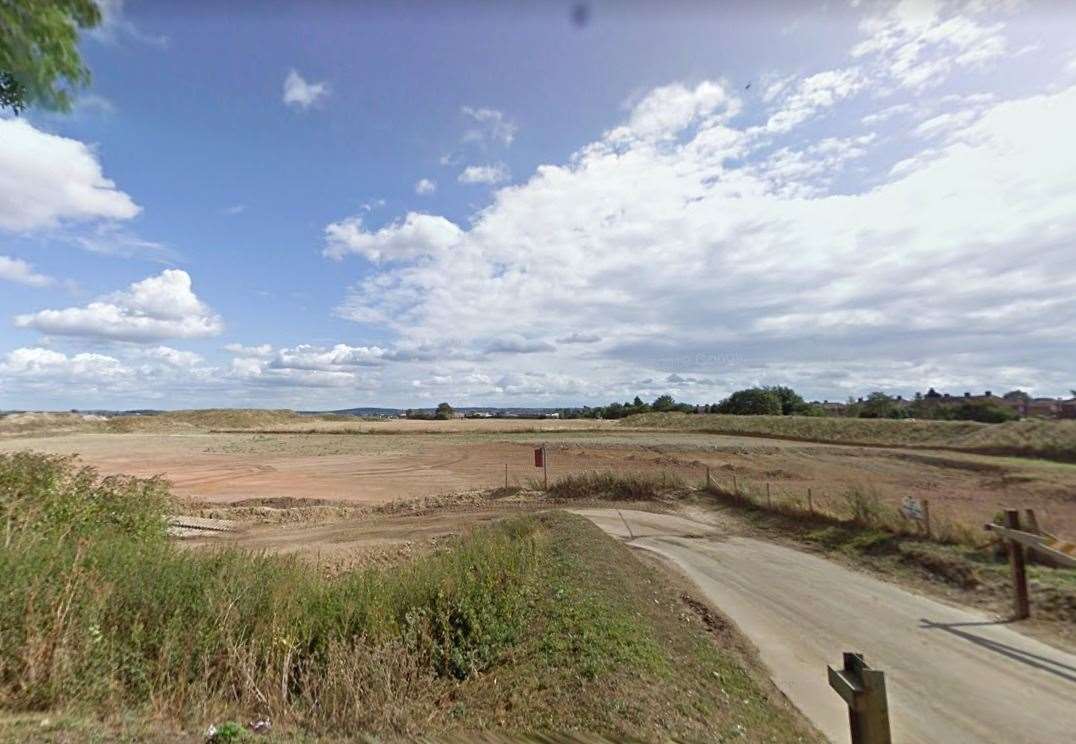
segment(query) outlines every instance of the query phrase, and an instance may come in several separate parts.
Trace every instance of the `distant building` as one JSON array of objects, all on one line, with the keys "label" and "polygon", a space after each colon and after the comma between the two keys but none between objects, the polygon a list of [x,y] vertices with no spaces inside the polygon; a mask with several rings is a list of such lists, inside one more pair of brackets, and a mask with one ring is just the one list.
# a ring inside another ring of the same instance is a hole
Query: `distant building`
[{"label": "distant building", "polygon": [[1052,418],[1059,417],[1062,411],[1062,402],[1060,399],[1048,398],[1034,398],[1027,402],[1027,417]]}]

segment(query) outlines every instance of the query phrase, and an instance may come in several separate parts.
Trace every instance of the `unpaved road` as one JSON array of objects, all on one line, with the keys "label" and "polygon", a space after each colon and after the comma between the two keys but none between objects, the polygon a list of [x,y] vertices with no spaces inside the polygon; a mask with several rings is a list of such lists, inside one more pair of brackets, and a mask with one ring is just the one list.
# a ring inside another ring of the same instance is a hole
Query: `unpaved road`
[{"label": "unpaved road", "polygon": [[671,561],[696,583],[707,599],[732,619],[757,647],[776,684],[833,742],[849,741],[846,707],[827,682],[826,664],[840,665],[842,651],[863,651],[868,663],[886,673],[893,740],[899,744],[918,742],[1070,742],[1076,734],[1076,657],[1024,636],[983,614],[946,605],[806,553],[749,538],[724,535],[716,528],[676,516],[615,509],[577,510],[608,532]]}]

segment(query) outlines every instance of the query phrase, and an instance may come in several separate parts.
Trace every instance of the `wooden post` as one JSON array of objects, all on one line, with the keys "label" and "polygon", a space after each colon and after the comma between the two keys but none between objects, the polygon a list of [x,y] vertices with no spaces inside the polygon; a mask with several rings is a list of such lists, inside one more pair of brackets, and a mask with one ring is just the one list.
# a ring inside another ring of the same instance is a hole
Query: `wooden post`
[{"label": "wooden post", "polygon": [[888,706],[883,672],[871,669],[865,662],[862,654],[845,652],[843,656],[843,667],[840,671],[828,666],[829,684],[845,701],[849,709],[849,721],[852,744],[891,744],[891,735],[888,714]]},{"label": "wooden post", "polygon": [[929,501],[929,499],[922,499],[923,523],[926,535],[929,540],[932,536]]},{"label": "wooden post", "polygon": [[770,483],[768,481],[766,484],[766,493],[767,507],[768,509],[772,508],[771,491]]},{"label": "wooden post", "polygon": [[546,451],[546,447],[543,443],[542,448],[543,471],[544,479],[544,490],[548,491],[548,456]]},{"label": "wooden post", "polygon": [[709,490],[711,489],[711,473],[710,468],[708,465],[706,468],[706,489]]},{"label": "wooden post", "polygon": [[[1020,544],[1012,540],[1008,540],[1007,545],[1012,573],[1014,589],[1014,620],[1027,619],[1030,615],[1030,611],[1026,569],[1026,563],[1025,548]],[[1019,511],[1015,509],[1006,509],[1005,514],[1005,526],[1011,529],[1020,530],[1020,518]]]},{"label": "wooden post", "polygon": [[809,513],[813,514],[813,508],[812,491],[809,487],[807,490],[807,499],[808,509]]},{"label": "wooden post", "polygon": [[733,490],[734,494],[738,494],[739,492],[736,476],[734,475],[732,476]]},{"label": "wooden post", "polygon": [[505,489],[507,490],[509,486],[509,476],[508,472],[509,468],[507,462],[505,465]]},{"label": "wooden post", "polygon": [[1025,509],[1025,513],[1028,523],[1028,527],[1027,531],[1036,534],[1043,534],[1039,526],[1034,510],[1029,508],[1030,509]]}]

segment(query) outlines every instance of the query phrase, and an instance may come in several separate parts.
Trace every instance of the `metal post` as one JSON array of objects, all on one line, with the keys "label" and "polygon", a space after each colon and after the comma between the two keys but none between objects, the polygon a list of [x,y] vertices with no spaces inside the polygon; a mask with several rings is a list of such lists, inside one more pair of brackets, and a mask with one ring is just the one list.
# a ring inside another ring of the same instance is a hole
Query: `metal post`
[{"label": "metal post", "polygon": [[542,448],[543,474],[544,474],[544,490],[548,491],[548,456],[546,451],[546,447],[543,443]]},{"label": "metal post", "polygon": [[843,668],[838,670],[828,666],[829,684],[845,701],[849,709],[849,721],[852,744],[891,744],[891,735],[888,714],[888,706],[883,672],[871,669],[865,662],[862,654],[845,652],[843,656]]},{"label": "metal post", "polygon": [[[1030,615],[1030,609],[1026,570],[1026,564],[1025,547],[1013,540],[1009,540],[1006,545],[1009,555],[1014,587],[1014,620],[1027,619]],[[1014,530],[1020,530],[1020,518],[1019,511],[1015,509],[1006,509],[1005,514],[1005,526]]]}]

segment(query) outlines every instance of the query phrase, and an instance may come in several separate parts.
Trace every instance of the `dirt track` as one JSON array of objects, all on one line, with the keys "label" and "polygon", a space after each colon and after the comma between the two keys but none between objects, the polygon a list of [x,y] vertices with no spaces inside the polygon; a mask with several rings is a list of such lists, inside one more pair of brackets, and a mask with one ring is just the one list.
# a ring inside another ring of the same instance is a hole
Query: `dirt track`
[{"label": "dirt track", "polygon": [[672,561],[756,644],[777,685],[833,741],[848,741],[847,713],[842,700],[825,684],[826,664],[839,664],[842,651],[862,651],[870,665],[885,671],[894,742],[1025,742],[1070,741],[1076,726],[1076,657],[1027,637],[978,612],[951,607],[817,557],[771,543],[724,535],[720,528],[675,516],[616,509],[577,510],[610,533]]}]

